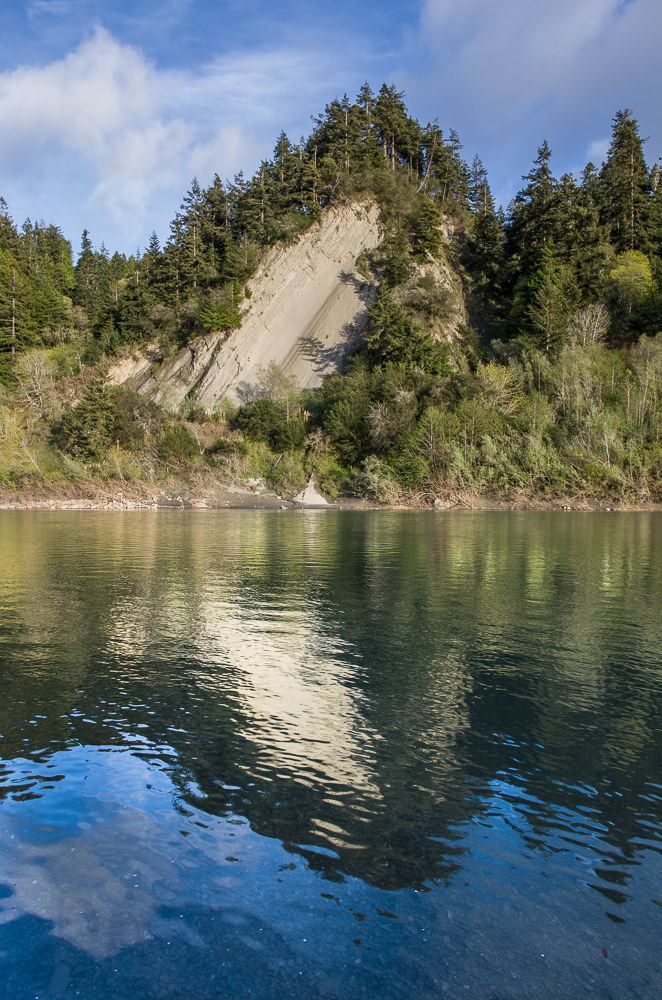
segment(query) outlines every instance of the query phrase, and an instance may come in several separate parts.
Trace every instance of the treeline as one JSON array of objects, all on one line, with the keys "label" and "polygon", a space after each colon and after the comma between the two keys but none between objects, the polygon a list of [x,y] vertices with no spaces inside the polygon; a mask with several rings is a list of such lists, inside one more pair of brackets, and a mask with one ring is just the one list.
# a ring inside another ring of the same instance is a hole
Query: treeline
[{"label": "treeline", "polygon": [[[318,394],[303,404],[309,420],[299,425],[299,445],[316,449],[315,468],[330,492],[353,475],[360,488],[383,500],[429,500],[448,491],[662,501],[662,325],[662,193],[658,167],[647,168],[636,121],[627,110],[615,115],[609,156],[599,172],[589,163],[579,183],[568,175],[556,180],[551,170],[551,149],[543,142],[523,187],[505,213],[495,208],[486,173],[477,156],[469,169],[451,157],[453,183],[439,187],[444,170],[402,143],[395,162],[383,146],[381,156],[402,182],[384,198],[387,233],[373,266],[381,282],[363,348],[346,374],[328,379]],[[287,423],[282,403],[261,401],[239,412],[243,434],[278,450],[285,447],[282,427]],[[462,273],[468,317],[451,345],[439,337],[452,315],[452,297],[433,264],[446,258]],[[442,249],[438,225],[440,207],[456,228],[451,245]]]},{"label": "treeline", "polygon": [[556,180],[550,167],[551,151],[544,141],[530,171],[523,179],[527,182],[514,199],[505,216],[495,212],[484,171],[477,159],[473,164],[474,190],[483,190],[483,199],[473,199],[476,211],[465,242],[462,259],[480,299],[487,302],[492,334],[542,348],[547,354],[566,342],[573,317],[585,306],[601,313],[599,325],[612,343],[628,343],[644,333],[655,335],[660,328],[660,290],[662,279],[662,190],[658,165],[647,168],[637,124],[630,111],[619,111],[613,121],[612,140],[607,159],[599,171],[590,163],[585,167],[580,184],[567,174]]},{"label": "treeline", "polygon": [[55,225],[33,224],[28,219],[19,232],[9,217],[6,202],[0,197],[0,383],[10,381],[12,364],[17,352],[38,344],[51,343],[51,335],[58,331],[63,335],[72,327],[71,295],[75,284],[75,275],[70,244]]},{"label": "treeline", "polygon": [[636,121],[628,110],[616,114],[608,158],[600,170],[588,163],[578,184],[571,176],[553,177],[550,148],[543,142],[524,186],[506,212],[496,211],[485,170],[477,156],[469,166],[461,157],[462,144],[453,129],[446,136],[435,121],[423,127],[407,113],[402,94],[384,84],[376,95],[366,83],[355,99],[333,100],[315,120],[311,136],[294,144],[281,132],[270,160],[263,161],[250,180],[240,174],[225,185],[217,175],[206,190],[194,181],[173,221],[168,241],[162,249],[155,233],[144,251],[131,257],[94,248],[86,230],[75,268],[71,248],[56,226],[26,222],[19,232],[0,200],[0,356],[6,382],[9,353],[77,337],[86,342],[85,361],[92,362],[124,345],[161,337],[164,348],[177,345],[207,329],[229,329],[239,322],[238,308],[244,286],[266,246],[301,233],[333,199],[364,193],[380,198],[387,220],[401,228],[403,211],[398,185],[403,179],[420,194],[415,230],[406,234],[413,251],[435,251],[439,213],[455,216],[459,229],[458,246],[477,301],[472,319],[485,338],[522,338],[549,351],[560,345],[570,317],[582,306],[599,302],[608,309],[612,341],[657,332],[662,264],[662,192],[659,167],[647,168]]},{"label": "treeline", "polygon": [[407,114],[402,94],[385,84],[376,96],[366,83],[353,104],[345,97],[328,105],[308,139],[293,143],[281,132],[270,160],[264,160],[250,180],[241,173],[226,184],[216,175],[211,185],[203,190],[195,178],[170,227],[170,237],[162,248],[155,233],[144,251],[128,258],[116,252],[111,256],[103,245],[96,251],[86,230],[83,234],[77,264],[72,266],[72,249],[56,227],[26,222],[20,233],[9,216],[6,203],[0,203],[0,352],[5,383],[9,377],[7,355],[35,346],[77,339],[84,344],[83,357],[86,364],[114,354],[121,346],[159,337],[165,351],[208,329],[230,329],[239,323],[238,306],[246,282],[265,248],[280,239],[292,239],[305,230],[334,199],[362,193],[373,195],[385,187],[388,206],[388,173],[405,171],[407,177],[435,198],[445,211],[470,204],[467,168],[459,155],[460,143],[452,131],[446,139],[436,123],[423,128]]},{"label": "treeline", "polygon": [[[327,105],[308,138],[293,142],[283,133],[250,180],[240,174],[225,184],[217,175],[206,189],[193,180],[162,248],[155,233],[144,251],[129,257],[95,248],[85,231],[75,266],[71,248],[56,226],[26,222],[19,231],[0,202],[0,387],[0,439],[21,442],[22,458],[0,475],[82,475],[88,466],[148,478],[180,463],[264,477],[279,489],[297,488],[313,470],[331,493],[350,485],[386,499],[430,498],[446,489],[659,498],[662,480],[660,446],[662,363],[657,335],[662,324],[662,192],[658,166],[647,167],[636,120],[629,110],[616,113],[608,157],[600,169],[589,163],[580,179],[553,176],[549,145],[543,141],[522,188],[505,212],[495,206],[485,169],[477,156],[467,164],[456,132],[443,132],[436,121],[423,126],[408,114],[402,93],[384,84],[376,94],[366,83],[352,103],[346,96]],[[304,397],[279,372],[268,372],[262,399],[238,412],[223,406],[211,416],[188,404],[180,415],[165,415],[128,392],[104,384],[104,360],[147,340],[158,341],[163,357],[205,331],[238,327],[247,283],[266,246],[298,237],[334,200],[372,198],[380,204],[385,236],[379,251],[357,263],[367,282],[378,287],[364,344],[347,373],[327,380],[319,393]],[[459,324],[457,296],[442,273],[449,266],[461,277],[466,314]]]}]

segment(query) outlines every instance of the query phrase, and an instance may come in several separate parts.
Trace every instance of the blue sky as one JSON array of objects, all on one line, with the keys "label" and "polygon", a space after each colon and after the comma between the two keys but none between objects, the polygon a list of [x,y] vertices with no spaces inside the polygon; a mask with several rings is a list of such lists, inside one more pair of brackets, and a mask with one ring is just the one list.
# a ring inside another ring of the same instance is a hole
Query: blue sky
[{"label": "blue sky", "polygon": [[438,116],[442,130],[457,129],[469,162],[477,152],[487,168],[495,197],[504,204],[515,194],[543,139],[550,143],[556,176],[602,159],[609,144],[612,117],[619,108],[632,108],[639,122],[649,166],[662,154],[662,123],[657,82],[662,21],[661,0],[557,0],[553,6],[532,0],[323,0],[271,0],[14,0],[4,5],[0,46],[0,191],[18,225],[28,217],[58,224],[78,252],[82,228],[88,228],[93,244],[130,253],[146,246],[153,229],[162,239],[194,175],[206,186],[217,171],[224,180],[242,168],[247,175],[270,153],[281,127],[294,139],[310,132],[311,120],[334,96],[355,95],[366,78],[376,90],[384,80],[405,91],[409,111],[423,123]]}]

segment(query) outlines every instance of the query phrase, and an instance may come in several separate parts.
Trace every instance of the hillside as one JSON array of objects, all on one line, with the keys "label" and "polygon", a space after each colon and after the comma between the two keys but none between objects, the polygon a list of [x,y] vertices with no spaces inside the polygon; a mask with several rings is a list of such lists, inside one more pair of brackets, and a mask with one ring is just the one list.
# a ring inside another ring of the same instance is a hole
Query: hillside
[{"label": "hillside", "polygon": [[56,227],[26,222],[19,230],[0,199],[0,492],[20,497],[30,491],[216,496],[219,489],[273,488],[278,497],[296,496],[312,477],[330,497],[349,492],[388,504],[531,503],[626,505],[662,502],[662,187],[658,165],[647,166],[636,120],[628,109],[616,113],[605,164],[587,164],[580,178],[553,176],[551,150],[544,140],[508,211],[496,208],[480,157],[465,163],[458,134],[411,118],[396,88],[384,84],[376,95],[366,83],[355,99],[332,100],[297,145],[281,132],[272,153],[249,178],[190,185],[163,247],[154,233],[145,251],[129,258],[95,249],[86,231],[74,266],[71,248]]},{"label": "hillside", "polygon": [[124,383],[169,410],[176,410],[186,398],[212,412],[223,397],[237,404],[251,402],[264,392],[259,381],[271,362],[302,389],[317,389],[327,375],[342,369],[351,350],[357,347],[368,319],[366,308],[374,299],[376,288],[355,270],[360,254],[375,250],[381,239],[378,207],[373,203],[332,207],[292,245],[275,245],[265,255],[248,285],[251,295],[244,302],[241,326],[228,334],[218,330],[197,338],[172,358],[160,362],[152,344],[142,356],[121,361],[110,369],[109,378],[116,383]]}]

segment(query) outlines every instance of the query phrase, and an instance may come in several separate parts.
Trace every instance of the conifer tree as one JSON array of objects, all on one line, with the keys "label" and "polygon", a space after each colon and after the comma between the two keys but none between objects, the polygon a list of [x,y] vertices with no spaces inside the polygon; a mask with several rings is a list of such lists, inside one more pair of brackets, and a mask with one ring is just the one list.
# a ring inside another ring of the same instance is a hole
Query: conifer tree
[{"label": "conifer tree", "polygon": [[289,227],[287,216],[293,210],[297,210],[300,200],[300,157],[298,149],[294,147],[283,130],[277,139],[272,161],[262,175],[262,193],[264,200],[262,204],[263,220],[262,225],[264,241],[269,242],[283,234],[287,234]]},{"label": "conifer tree", "polygon": [[203,277],[204,248],[202,238],[202,221],[204,202],[202,191],[196,177],[192,180],[190,189],[185,196],[179,210],[171,224],[170,244],[177,261],[177,268],[179,279],[179,289],[186,287],[195,290]]},{"label": "conifer tree", "polygon": [[81,251],[75,269],[75,285],[73,291],[73,302],[83,308],[90,322],[95,322],[101,303],[100,289],[98,279],[98,260],[86,228],[81,236]]},{"label": "conifer tree", "polygon": [[443,133],[438,124],[438,120],[436,118],[432,123],[428,123],[422,131],[421,136],[421,151],[423,176],[419,186],[419,191],[427,191],[433,195],[439,193],[437,181],[443,172],[446,159],[446,152]]},{"label": "conifer tree", "polygon": [[144,279],[149,290],[155,298],[165,303],[169,300],[168,289],[168,272],[165,260],[157,234],[153,231],[148,245],[142,258],[142,267]]},{"label": "conifer tree", "polygon": [[460,208],[467,205],[469,193],[469,181],[466,165],[459,154],[463,147],[456,131],[452,128],[449,133],[449,138],[446,144],[446,155],[442,180],[442,189],[441,194],[442,202],[447,202],[456,207]]},{"label": "conifer tree", "polygon": [[409,144],[408,139],[409,125],[404,99],[404,93],[396,90],[394,85],[382,84],[375,106],[375,121],[377,134],[382,146],[384,160],[388,160],[390,169],[394,170],[401,154],[407,150]]},{"label": "conifer tree", "polygon": [[475,154],[469,173],[468,201],[472,211],[477,214],[483,212],[494,211],[494,205],[488,181],[488,175],[479,156]]},{"label": "conifer tree", "polygon": [[228,245],[231,240],[231,233],[229,225],[229,206],[227,193],[219,176],[215,174],[212,184],[204,191],[201,227],[202,237],[210,262],[220,278],[224,275]]},{"label": "conifer tree", "polygon": [[365,126],[360,109],[356,105],[352,106],[346,94],[341,100],[335,99],[326,106],[323,115],[313,119],[316,125],[314,136],[314,142],[316,149],[316,157],[321,160],[326,160],[328,169],[332,163],[338,178],[341,172],[350,173],[360,158],[362,131]]},{"label": "conifer tree", "polygon": [[649,177],[643,154],[642,141],[639,135],[638,124],[630,109],[618,111],[613,120],[612,139],[608,156],[600,175],[601,220],[609,227],[612,242],[618,251],[639,249],[645,242],[645,226],[649,196]]},{"label": "conifer tree", "polygon": [[537,346],[548,354],[559,347],[563,341],[569,317],[575,304],[572,292],[572,279],[568,276],[559,260],[552,243],[548,243],[540,250],[539,265],[528,284],[527,295],[529,303],[525,318],[529,328],[524,330]]},{"label": "conifer tree", "polygon": [[365,167],[375,163],[376,146],[373,135],[374,127],[374,111],[376,99],[373,91],[367,80],[361,87],[356,98],[357,116],[356,114],[358,139],[360,146],[360,160]]},{"label": "conifer tree", "polygon": [[643,248],[650,259],[660,293],[662,293],[662,184],[660,180],[660,167],[655,163],[649,175],[649,187],[651,192],[647,206],[645,230],[645,244]]},{"label": "conifer tree", "polygon": [[426,260],[428,256],[437,257],[440,252],[442,239],[440,230],[441,216],[433,201],[426,195],[418,194],[418,208],[416,213],[412,240],[414,255],[421,260]]},{"label": "conifer tree", "polygon": [[554,178],[550,167],[551,151],[545,140],[538,150],[533,169],[522,179],[528,181],[528,185],[516,195],[508,226],[508,235],[511,252],[517,252],[520,258],[526,266],[537,260],[538,253],[553,237],[554,205],[557,183]]},{"label": "conifer tree", "polygon": [[4,249],[16,254],[19,247],[19,238],[14,224],[10,216],[7,203],[3,197],[0,197],[0,250]]},{"label": "conifer tree", "polygon": [[503,261],[504,245],[503,217],[495,212],[493,200],[486,177],[475,175],[478,183],[474,185],[473,200],[476,206],[470,231],[467,236],[462,257],[465,266],[473,277],[476,287],[487,295],[488,299],[494,299],[497,294]]}]

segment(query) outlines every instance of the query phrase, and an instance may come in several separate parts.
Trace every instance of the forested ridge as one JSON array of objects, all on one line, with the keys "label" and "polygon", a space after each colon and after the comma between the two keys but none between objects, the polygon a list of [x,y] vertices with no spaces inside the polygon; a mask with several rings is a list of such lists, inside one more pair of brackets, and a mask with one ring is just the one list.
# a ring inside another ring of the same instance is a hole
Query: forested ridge
[{"label": "forested ridge", "polygon": [[[602,167],[587,164],[580,179],[553,176],[552,152],[544,140],[507,211],[496,208],[480,157],[464,160],[459,135],[432,122],[423,126],[408,114],[403,95],[385,84],[376,94],[366,83],[355,98],[334,99],[314,120],[311,135],[294,143],[283,133],[253,176],[190,186],[162,247],[156,235],[132,257],[98,248],[84,231],[78,258],[56,225],[26,221],[19,229],[0,200],[0,486],[7,492],[69,488],[72,483],[189,483],[199,490],[256,477],[279,491],[297,491],[313,472],[330,495],[349,490],[387,502],[429,503],[448,494],[584,498],[628,503],[662,501],[662,189],[659,166],[647,164],[637,122],[629,109],[615,113],[610,150]],[[377,201],[385,234],[378,250],[361,256],[356,266],[373,293],[367,334],[345,373],[328,377],[318,391],[305,393],[274,365],[264,373],[261,398],[238,408],[221,399],[212,414],[188,400],[173,414],[107,378],[109,364],[149,343],[165,359],[207,332],[238,328],[251,294],[250,279],[266,247],[296,240],[332,204]],[[457,274],[457,290],[444,276]]]}]

